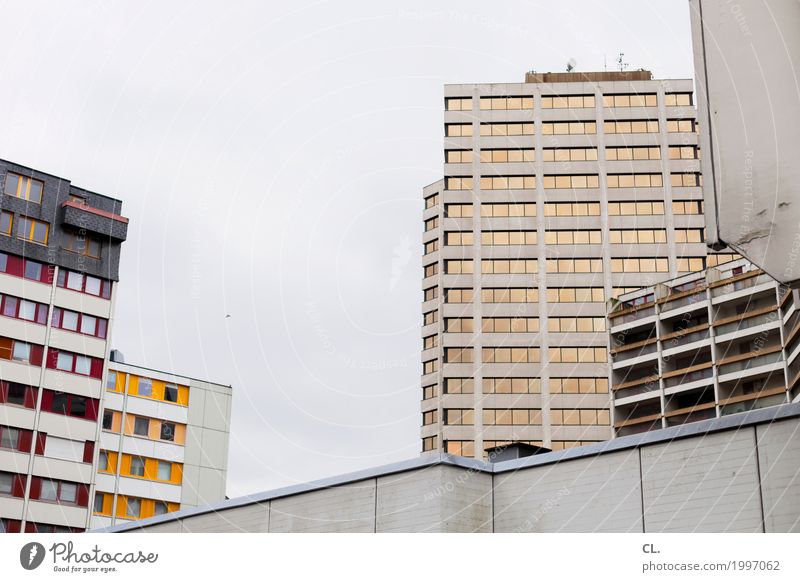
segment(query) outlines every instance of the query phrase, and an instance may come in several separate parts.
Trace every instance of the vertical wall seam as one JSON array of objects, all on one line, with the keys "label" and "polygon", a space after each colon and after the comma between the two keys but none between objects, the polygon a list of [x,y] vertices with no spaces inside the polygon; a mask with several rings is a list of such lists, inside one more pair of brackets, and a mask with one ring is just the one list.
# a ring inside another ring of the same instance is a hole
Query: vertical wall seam
[{"label": "vertical wall seam", "polygon": [[377,533],[377,522],[378,500],[378,479],[376,476],[374,479],[375,486],[374,489],[374,512],[373,529],[373,533]]},{"label": "vertical wall seam", "polygon": [[756,466],[758,486],[758,493],[760,505],[761,517],[761,523],[762,533],[766,533],[765,515],[762,484],[762,479],[760,465],[758,441],[757,429],[758,425],[753,425],[754,447],[754,451]]},{"label": "vertical wall seam", "polygon": [[642,451],[642,447],[637,447],[638,455],[639,468],[640,482],[640,495],[641,509],[642,529],[642,533],[646,533],[645,515],[644,494],[644,490],[643,471],[641,451]]}]

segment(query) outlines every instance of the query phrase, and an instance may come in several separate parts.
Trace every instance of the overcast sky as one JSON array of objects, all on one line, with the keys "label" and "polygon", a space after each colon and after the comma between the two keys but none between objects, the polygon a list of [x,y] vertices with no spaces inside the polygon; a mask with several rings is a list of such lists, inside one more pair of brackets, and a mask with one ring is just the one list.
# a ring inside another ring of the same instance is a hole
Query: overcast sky
[{"label": "overcast sky", "polygon": [[70,179],[75,185],[122,199],[131,226],[123,251],[112,344],[132,363],[234,385],[228,495],[235,496],[413,457],[419,454],[422,187],[442,176],[443,83],[522,82],[526,70],[561,71],[572,58],[580,70],[613,70],[621,50],[631,68],[650,68],[658,78],[692,77],[688,2],[591,1],[419,1],[256,2],[34,1],[2,2],[3,26],[0,157]]}]

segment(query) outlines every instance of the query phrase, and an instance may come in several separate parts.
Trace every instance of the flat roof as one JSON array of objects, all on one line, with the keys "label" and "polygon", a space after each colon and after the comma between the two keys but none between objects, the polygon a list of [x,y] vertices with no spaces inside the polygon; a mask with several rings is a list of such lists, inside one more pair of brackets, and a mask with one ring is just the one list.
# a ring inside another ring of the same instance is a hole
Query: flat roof
[{"label": "flat roof", "polygon": [[628,436],[589,445],[496,463],[441,453],[426,453],[416,458],[354,472],[231,499],[201,507],[197,507],[92,531],[103,532],[122,532],[228,509],[266,502],[280,498],[343,485],[368,479],[439,465],[445,465],[492,474],[497,474],[594,456],[706,434],[742,428],[800,416],[800,402],[780,405]]}]

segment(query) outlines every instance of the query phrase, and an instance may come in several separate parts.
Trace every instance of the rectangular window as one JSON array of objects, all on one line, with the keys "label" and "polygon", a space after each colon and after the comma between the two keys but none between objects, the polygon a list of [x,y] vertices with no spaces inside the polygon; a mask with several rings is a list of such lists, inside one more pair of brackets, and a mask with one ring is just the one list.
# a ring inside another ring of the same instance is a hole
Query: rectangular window
[{"label": "rectangular window", "polygon": [[116,391],[117,375],[116,371],[109,370],[107,375],[106,384],[106,390]]},{"label": "rectangular window", "polygon": [[109,466],[108,463],[109,462],[108,455],[107,451],[102,451],[99,453],[98,468],[99,471],[107,471]]},{"label": "rectangular window", "polygon": [[543,153],[543,161],[548,162],[588,161],[597,161],[597,148],[544,148]]},{"label": "rectangular window", "polygon": [[472,318],[446,318],[444,331],[447,333],[471,333],[474,331],[473,320]]},{"label": "rectangular window", "polygon": [[473,154],[472,150],[446,150],[445,153],[447,163],[471,163],[473,160]]},{"label": "rectangular window", "polygon": [[173,442],[175,438],[175,423],[162,422],[160,432],[160,436],[161,440]]},{"label": "rectangular window", "polygon": [[541,96],[541,109],[591,108],[595,107],[595,99],[594,95],[571,95],[567,96]]},{"label": "rectangular window", "polygon": [[604,122],[604,130],[606,134],[649,133],[659,133],[659,122],[656,120],[633,120],[631,121],[608,121]]},{"label": "rectangular window", "polygon": [[538,264],[536,259],[512,259],[510,260],[500,259],[481,260],[481,272],[484,274],[536,274],[538,271]]},{"label": "rectangular window", "polygon": [[160,501],[156,501],[154,505],[154,515],[163,515],[168,513],[168,506],[166,502]]},{"label": "rectangular window", "polygon": [[166,384],[164,388],[164,400],[168,402],[178,402],[178,387],[174,385],[170,384]]},{"label": "rectangular window", "polygon": [[130,465],[130,474],[134,476],[144,477],[145,473],[145,460],[140,457],[132,457]]},{"label": "rectangular window", "polygon": [[85,293],[106,299],[110,299],[112,282],[108,280],[102,279],[81,273],[60,268],[57,281],[59,287]]},{"label": "rectangular window", "polygon": [[134,430],[133,428],[134,435],[141,436],[148,436],[149,432],[149,419],[145,418],[136,417],[134,420]]},{"label": "rectangular window", "polygon": [[531,162],[535,161],[535,149],[482,149],[480,152],[480,161],[483,163],[514,163]]},{"label": "rectangular window", "polygon": [[32,203],[41,204],[44,185],[42,181],[20,175],[9,171],[6,176],[4,192],[8,195],[27,200]]},{"label": "rectangular window", "polygon": [[608,108],[617,107],[657,107],[657,96],[653,93],[647,94],[609,94],[603,95],[603,105]]},{"label": "rectangular window", "polygon": [[101,245],[100,241],[91,236],[70,231],[65,231],[63,238],[63,248],[68,251],[78,254],[94,258],[100,258]]},{"label": "rectangular window", "polygon": [[445,260],[445,274],[472,274],[474,269],[473,264],[473,260],[469,259],[470,260]]},{"label": "rectangular window", "polygon": [[484,378],[482,384],[484,394],[523,394],[528,393],[533,394],[537,394],[541,393],[539,378]]},{"label": "rectangular window", "polygon": [[537,233],[535,230],[529,231],[515,230],[517,231],[481,231],[481,245],[497,245],[501,246],[514,245],[535,245],[537,242]]},{"label": "rectangular window", "polygon": [[7,236],[10,236],[12,232],[13,215],[10,212],[2,211],[0,213],[0,234]]},{"label": "rectangular window", "polygon": [[94,503],[93,509],[94,513],[103,513],[104,497],[105,497],[103,493],[96,493]]},{"label": "rectangular window", "polygon": [[8,495],[12,494],[13,489],[14,475],[10,473],[6,472],[0,472],[0,494]]},{"label": "rectangular window", "polygon": [[444,425],[474,425],[474,410],[470,409],[444,409]]},{"label": "rectangular window", "polygon": [[113,411],[104,411],[102,426],[103,430],[112,430],[113,422]]},{"label": "rectangular window", "polygon": [[545,243],[549,245],[556,245],[567,244],[571,245],[586,244],[601,244],[601,230],[548,230],[545,234]]},{"label": "rectangular window", "polygon": [[[652,201],[636,202],[631,202],[609,202],[608,209],[608,213],[613,216],[622,215],[664,215],[664,203]],[[672,204],[674,208],[675,203]]]},{"label": "rectangular window", "polygon": [[606,147],[606,160],[617,160],[621,161],[638,160],[656,160],[661,158],[660,147]]},{"label": "rectangular window", "polygon": [[454,218],[469,218],[473,217],[473,204],[447,204],[445,207],[445,217]]},{"label": "rectangular window", "polygon": [[445,189],[450,190],[471,190],[473,187],[473,178],[466,176],[454,176],[450,177],[445,177]]},{"label": "rectangular window", "polygon": [[445,106],[446,110],[451,111],[463,111],[472,109],[472,98],[470,97],[462,98],[464,97],[458,97],[454,98],[445,98]]},{"label": "rectangular window", "polygon": [[445,378],[445,394],[474,394],[474,380],[471,378]]},{"label": "rectangular window", "polygon": [[[480,123],[480,136],[511,136],[534,135],[535,123]],[[471,127],[470,125],[470,136],[471,134]]]},{"label": "rectangular window", "polygon": [[0,427],[0,448],[17,450],[19,446],[19,441],[20,433],[19,429],[10,427]]},{"label": "rectangular window", "polygon": [[[536,216],[536,203],[488,203],[481,204],[480,213],[482,217],[531,217]],[[470,204],[470,211],[469,216],[472,217],[472,208]]]},{"label": "rectangular window", "polygon": [[538,363],[540,357],[539,348],[508,348],[495,347],[491,348],[482,348],[482,363]]},{"label": "rectangular window", "polygon": [[534,303],[538,302],[538,289],[534,288],[483,288],[481,291],[482,299],[482,303]]},{"label": "rectangular window", "polygon": [[533,109],[533,97],[529,96],[512,96],[508,97],[480,97],[479,105],[481,110],[512,110]]},{"label": "rectangular window", "polygon": [[131,517],[138,518],[141,514],[141,500],[137,498],[128,497],[126,501],[126,516]]},{"label": "rectangular window", "polygon": [[152,380],[148,378],[140,377],[138,383],[138,392],[137,392],[139,396],[152,397]]},{"label": "rectangular window", "polygon": [[574,189],[599,188],[599,175],[545,175],[543,179],[543,184],[545,189]]},{"label": "rectangular window", "polygon": [[560,121],[556,122],[542,122],[542,131],[543,135],[565,135],[596,134],[596,122],[577,122]]},{"label": "rectangular window", "polygon": [[579,203],[557,202],[545,202],[545,216],[600,216],[600,207],[599,203]]},{"label": "rectangular window", "polygon": [[481,190],[527,189],[532,189],[536,188],[536,180],[534,175],[521,175],[519,176],[481,176],[480,181]]},{"label": "rectangular window", "polygon": [[48,223],[27,217],[19,216],[17,222],[17,238],[39,244],[46,245],[48,241],[49,227]]},{"label": "rectangular window", "polygon": [[53,501],[58,501],[58,482],[48,479],[44,479],[46,480],[42,480],[40,493],[38,498],[42,500]]},{"label": "rectangular window", "polygon": [[662,174],[609,174],[607,177],[607,186],[610,188],[623,188],[662,187],[663,185]]},{"label": "rectangular window", "polygon": [[425,412],[423,414],[423,425],[428,425],[433,424],[437,422],[437,413],[436,409],[431,411]]},{"label": "rectangular window", "polygon": [[163,481],[170,481],[172,478],[172,463],[164,461],[158,461],[157,478]]},{"label": "rectangular window", "polygon": [[473,136],[472,123],[460,124],[452,123],[454,124],[445,124],[445,137],[469,137]]}]

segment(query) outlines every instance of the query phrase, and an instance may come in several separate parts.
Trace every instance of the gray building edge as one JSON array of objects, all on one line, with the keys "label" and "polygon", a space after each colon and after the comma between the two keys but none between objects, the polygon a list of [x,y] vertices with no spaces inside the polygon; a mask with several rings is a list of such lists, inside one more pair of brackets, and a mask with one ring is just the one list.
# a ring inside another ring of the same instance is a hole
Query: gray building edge
[{"label": "gray building edge", "polygon": [[798,532],[800,526],[800,402],[623,437],[600,443],[493,464],[436,452],[418,458],[302,484],[295,485],[103,529],[98,532],[318,532],[322,531],[407,532]]}]

